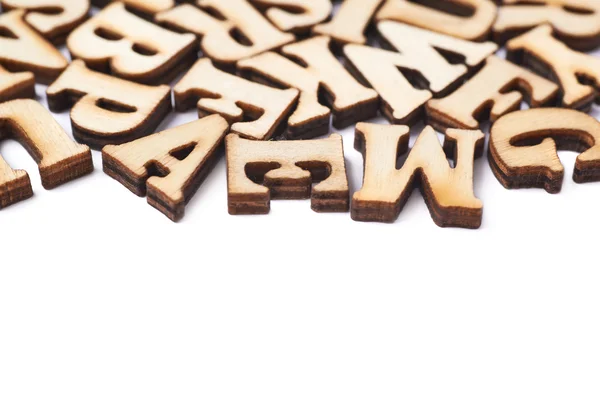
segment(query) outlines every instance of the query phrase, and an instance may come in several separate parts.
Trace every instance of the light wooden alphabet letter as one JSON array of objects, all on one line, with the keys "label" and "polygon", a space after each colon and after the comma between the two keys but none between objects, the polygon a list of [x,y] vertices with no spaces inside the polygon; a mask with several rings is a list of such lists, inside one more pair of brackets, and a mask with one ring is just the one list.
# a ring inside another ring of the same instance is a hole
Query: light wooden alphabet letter
[{"label": "light wooden alphabet letter", "polygon": [[[281,32],[264,17],[246,0],[199,0],[198,4],[202,7],[210,8],[215,10],[227,20],[223,21],[218,20],[202,10],[188,4],[184,4],[156,16],[156,21],[167,26],[180,30],[191,32],[201,37],[201,47],[206,57],[211,58],[217,65],[232,66],[239,60],[253,56],[265,51],[276,49],[286,44],[293,42],[295,38],[292,34]],[[249,40],[250,44],[240,42],[232,36],[236,30]]]},{"label": "light wooden alphabet letter", "polygon": [[71,33],[67,40],[67,45],[73,59],[82,59],[90,67],[100,71],[110,73],[122,78],[146,84],[167,83],[193,63],[196,49],[195,38],[192,34],[181,34],[170,31],[147,21],[127,11],[123,3],[113,3]]},{"label": "light wooden alphabet letter", "polygon": [[[482,41],[488,38],[496,16],[496,6],[492,0],[431,0],[427,1],[395,0],[388,0],[376,16],[377,20],[394,20],[460,38],[473,41]],[[431,4],[431,7],[424,4]]]},{"label": "light wooden alphabet letter", "polygon": [[[509,41],[507,45],[508,59],[516,63],[521,64],[547,78],[556,80],[560,86],[562,97],[562,106],[586,111],[590,109],[600,90],[600,58],[571,50],[563,43],[552,36],[552,28],[548,25],[543,25],[521,36]],[[585,84],[579,79],[585,77]]]},{"label": "light wooden alphabet letter", "polygon": [[533,107],[548,105],[554,101],[558,91],[558,87],[548,80],[496,56],[492,56],[487,59],[486,66],[456,91],[445,98],[432,100],[427,103],[427,109],[428,123],[441,131],[448,128],[479,129],[481,120],[489,118],[493,123],[503,115],[519,109],[525,93],[528,104]]},{"label": "light wooden alphabet letter", "polygon": [[[126,6],[135,12],[135,13],[147,18],[152,16],[159,12],[170,9],[176,5],[176,0],[121,0]],[[116,0],[92,0],[93,4],[99,7],[103,8],[109,3]]]},{"label": "light wooden alphabet letter", "polygon": [[191,199],[208,173],[213,169],[222,152],[221,145],[229,127],[226,121],[217,114],[119,146],[106,146],[103,150],[103,166],[106,173],[120,182],[138,196],[147,195],[149,204],[157,209],[175,222],[183,217],[186,203]]},{"label": "light wooden alphabet letter", "polygon": [[600,45],[600,3],[596,0],[503,0],[503,6],[499,7],[498,16],[493,28],[496,41],[503,43],[509,39],[539,25],[549,23],[554,29],[555,33],[560,40],[565,42],[571,48],[583,51],[592,50]]},{"label": "light wooden alphabet letter", "polygon": [[245,76],[265,82],[297,88],[301,93],[298,107],[289,119],[286,137],[290,139],[305,139],[327,134],[329,129],[330,110],[319,103],[318,96],[321,89],[327,92],[334,114],[333,123],[336,128],[341,129],[355,122],[368,119],[376,115],[378,109],[379,101],[377,93],[371,89],[365,87],[355,80],[344,68],[329,49],[329,38],[321,36],[283,47],[283,53],[304,63],[305,68],[276,53],[270,52],[239,62],[238,67]]},{"label": "light wooden alphabet letter", "polygon": [[33,72],[37,81],[46,84],[53,82],[67,66],[67,61],[60,52],[24,22],[23,18],[25,14],[25,10],[15,10],[0,15],[0,64],[10,71],[29,71]]},{"label": "light wooden alphabet letter", "polygon": [[252,141],[243,139],[234,134],[229,134],[226,139],[229,211],[231,215],[250,214],[265,214],[270,211],[270,199],[311,199],[313,210],[317,212],[347,212],[349,205],[349,190],[341,135],[334,134],[326,139],[303,141]]},{"label": "light wooden alphabet letter", "polygon": [[[394,22],[383,22],[378,24],[378,28],[385,41],[400,52],[395,52],[359,45],[347,45],[343,50],[354,71],[368,82],[380,95],[382,102],[381,111],[390,122],[397,124],[411,124],[422,117],[424,104],[435,95],[442,95],[457,84],[458,80],[466,75],[469,67],[476,67],[498,48],[494,43],[477,43],[455,38]],[[424,80],[420,85],[429,89],[416,89],[398,68],[420,73]],[[466,64],[451,64],[439,53],[439,49],[464,56]]]},{"label": "light wooden alphabet letter", "polygon": [[69,33],[87,18],[90,7],[90,0],[0,0],[0,4],[4,10],[19,9],[23,9],[27,11],[25,21],[52,43],[58,44],[63,43]]},{"label": "light wooden alphabet letter", "polygon": [[[481,131],[447,130],[444,149],[440,143],[435,132],[431,127],[426,127],[418,138],[405,163],[399,170],[396,165],[399,156],[407,152],[410,134],[408,126],[388,125],[380,125],[361,123],[356,128],[356,149],[362,152],[365,160],[364,175],[364,183],[362,189],[354,195],[352,205],[352,218],[357,221],[392,222],[396,220],[415,186],[420,185],[425,200],[435,223],[442,227],[478,228],[481,224],[483,208],[481,201],[475,197],[473,190],[473,172],[474,158],[482,156],[484,136]],[[455,168],[451,168],[443,149],[454,152]]]},{"label": "light wooden alphabet letter", "polygon": [[[205,58],[199,60],[174,88],[176,109],[183,112],[197,104],[200,117],[215,113],[222,114],[231,125],[232,131],[250,139],[260,140],[269,139],[276,133],[291,111],[298,96],[298,91],[294,89],[280,90],[264,85],[255,83],[219,70],[212,65],[211,61]],[[242,122],[246,116],[255,119],[249,122]]]},{"label": "light wooden alphabet letter", "polygon": [[489,154],[492,171],[503,186],[509,189],[522,188],[543,188],[550,193],[560,193],[564,176],[564,169],[557,154],[557,149],[583,152],[577,157],[573,178],[576,183],[600,181],[600,123],[594,118],[578,111],[561,108],[543,108],[515,112],[505,116],[496,122],[491,130]]},{"label": "light wooden alphabet letter", "polygon": [[60,112],[72,106],[71,119],[73,134],[77,140],[88,145],[94,149],[99,149],[108,144],[121,144],[151,134],[172,109],[170,90],[169,86],[150,86],[138,84],[87,69],[83,61],[76,60],[69,67],[47,90],[48,103],[51,110]]},{"label": "light wooden alphabet letter", "polygon": [[339,10],[331,21],[317,26],[313,30],[314,33],[330,36],[335,41],[342,44],[354,43],[357,44],[366,44],[366,38],[364,34],[375,13],[384,0],[344,0]]},{"label": "light wooden alphabet letter", "polygon": [[[13,138],[23,144],[38,164],[43,187],[50,189],[92,172],[93,168],[91,153],[88,147],[73,142],[45,108],[36,101],[28,99],[7,102],[0,104],[0,139]],[[29,198],[33,194],[28,173],[22,170],[13,170],[0,155],[0,209],[22,200]]]}]

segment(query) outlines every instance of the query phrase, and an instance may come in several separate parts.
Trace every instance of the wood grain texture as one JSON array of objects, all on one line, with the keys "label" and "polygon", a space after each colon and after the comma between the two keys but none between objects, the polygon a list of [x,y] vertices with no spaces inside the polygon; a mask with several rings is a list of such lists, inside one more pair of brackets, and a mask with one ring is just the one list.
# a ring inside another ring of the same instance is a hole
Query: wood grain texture
[{"label": "wood grain texture", "polygon": [[552,36],[552,28],[548,25],[543,25],[509,41],[507,45],[507,57],[510,61],[522,65],[547,78],[554,81],[560,86],[562,106],[586,111],[591,109],[594,100],[598,98],[600,87],[600,58],[569,49],[566,45]]},{"label": "wood grain texture", "polygon": [[90,8],[90,0],[0,0],[0,4],[5,11],[15,9],[22,9],[27,11],[25,21],[36,30],[45,38],[55,44],[61,44],[65,41],[66,37],[73,29],[87,19]]},{"label": "wood grain texture", "polygon": [[443,98],[432,100],[427,103],[427,123],[440,131],[448,128],[479,129],[481,121],[488,119],[493,122],[505,114],[520,109],[525,94],[528,105],[532,107],[538,107],[552,104],[556,100],[558,88],[554,83],[527,70],[495,56],[487,58],[486,64],[479,72],[455,92]]},{"label": "wood grain texture", "polygon": [[347,44],[351,43],[360,44],[366,44],[367,40],[365,36],[365,32],[373,19],[376,12],[384,0],[344,0],[338,11],[330,22],[318,25],[313,29],[313,33],[329,36],[335,41],[341,44]]},{"label": "wood grain texture", "polygon": [[276,27],[283,31],[287,31],[302,34],[308,33],[312,27],[325,21],[332,14],[332,5],[331,0],[250,0],[256,5],[264,9],[267,17]]},{"label": "wood grain texture", "polygon": [[550,24],[553,28],[557,37],[572,48],[583,51],[588,51],[600,46],[600,2],[596,0],[502,0],[503,6],[499,7],[498,16],[493,28],[495,40],[502,44],[511,38],[523,33],[532,28],[542,24]]},{"label": "wood grain texture", "polygon": [[[352,71],[370,85],[379,93],[381,100],[381,112],[393,124],[411,124],[421,119],[424,112],[423,105],[435,95],[443,95],[458,86],[460,80],[466,76],[470,69],[482,63],[486,57],[494,53],[498,46],[492,43],[477,43],[451,37],[399,23],[391,22],[378,23],[378,29],[384,42],[399,52],[395,52],[359,45],[348,45],[344,47],[344,53]],[[450,64],[438,50],[442,50],[464,57],[465,64]],[[411,81],[420,87],[418,88],[412,85]]]},{"label": "wood grain texture", "polygon": [[[19,99],[0,104],[0,139],[17,139],[37,162],[43,187],[50,189],[92,172],[93,168],[91,153],[88,147],[73,142],[51,115],[42,105],[32,99]],[[33,192],[28,174],[22,170],[13,170],[0,155],[0,209],[32,196]]]},{"label": "wood grain texture", "polygon": [[[239,62],[237,67],[243,75],[253,80],[274,85],[297,88],[301,93],[297,108],[288,120],[288,126],[284,136],[289,139],[307,139],[329,133],[330,114],[333,109],[333,125],[338,129],[342,129],[356,122],[374,117],[377,113],[379,102],[378,93],[362,85],[347,72],[329,48],[329,37],[320,36],[285,46],[282,50],[283,54],[301,63],[300,65],[285,57],[271,51]],[[319,99],[319,91],[326,92],[329,107],[322,106]]]},{"label": "wood grain texture", "polygon": [[[355,221],[392,222],[396,220],[415,187],[419,186],[435,223],[441,227],[479,228],[482,220],[483,206],[481,201],[475,197],[473,190],[473,176],[474,158],[481,156],[483,152],[484,133],[478,131],[471,131],[451,129],[447,131],[443,148],[433,128],[427,126],[422,132],[401,168],[397,168],[398,158],[407,152],[410,135],[408,126],[399,125],[382,125],[359,123],[356,128],[356,136],[355,147],[364,155],[364,181],[362,189],[354,194],[351,211],[352,217]],[[444,150],[452,152],[455,168],[450,167]]]},{"label": "wood grain texture", "polygon": [[472,41],[483,41],[489,38],[493,24],[496,18],[496,6],[492,0],[432,0],[419,2],[408,0],[387,0],[376,16],[376,21],[391,20],[410,24],[421,28]]},{"label": "wood grain texture", "polygon": [[35,98],[35,76],[30,72],[25,72],[13,73],[9,72],[0,65],[0,103],[3,102],[14,99],[27,98]]},{"label": "wood grain texture", "polygon": [[70,115],[74,135],[77,140],[88,145],[94,149],[99,149],[108,144],[121,144],[151,134],[172,109],[170,90],[169,86],[148,86],[128,81],[90,70],[79,60],[75,60],[68,68],[47,90],[48,103],[51,110],[58,113],[72,106]]},{"label": "wood grain texture", "polygon": [[0,64],[10,71],[29,71],[34,73],[37,82],[48,84],[58,77],[67,66],[67,61],[58,50],[25,23],[23,19],[25,15],[25,10],[14,10],[0,15],[0,32],[4,33],[0,37]]},{"label": "wood grain texture", "polygon": [[234,134],[230,134],[226,138],[229,213],[233,215],[250,214],[267,214],[270,210],[270,199],[311,199],[311,208],[317,212],[347,212],[349,207],[349,190],[345,164],[342,139],[340,135],[334,134],[325,139],[305,141],[254,141],[246,140]]},{"label": "wood grain texture", "polygon": [[503,186],[509,189],[524,188],[543,188],[550,193],[560,193],[564,176],[564,168],[557,154],[557,150],[568,150],[582,153],[577,157],[573,178],[576,183],[580,183],[600,181],[600,123],[594,118],[578,111],[561,108],[541,108],[515,112],[503,117],[495,123],[491,130],[489,156],[492,171]]},{"label": "wood grain texture", "polygon": [[[168,27],[193,33],[200,37],[200,45],[204,55],[214,61],[217,65],[228,66],[234,66],[237,61],[259,54],[265,51],[276,49],[295,40],[294,35],[280,31],[275,27],[254,7],[246,0],[199,0],[197,5],[215,10],[226,19],[219,20],[202,10],[188,4],[181,5],[171,10],[156,15],[156,21]],[[234,32],[239,33],[249,41],[243,42],[235,38]]]},{"label": "wood grain texture", "polygon": [[197,106],[200,117],[215,113],[222,115],[231,125],[231,131],[249,139],[262,140],[268,139],[281,132],[287,118],[290,114],[298,97],[298,91],[294,89],[281,90],[249,81],[222,71],[214,67],[209,59],[204,58],[199,60],[185,76],[174,87],[175,106],[178,111],[184,111]]},{"label": "wood grain texture", "polygon": [[102,152],[104,171],[138,196],[147,196],[148,203],[160,211],[173,221],[178,221],[184,216],[185,206],[195,193],[208,173],[212,170],[222,153],[222,142],[229,128],[228,123],[220,115],[213,115],[202,119],[125,144],[117,146],[110,145],[105,147]]},{"label": "wood grain texture", "polygon": [[90,68],[126,79],[146,84],[168,83],[190,66],[197,59],[195,39],[194,35],[175,33],[145,20],[127,11],[123,3],[115,3],[108,6],[70,34],[67,40],[67,45],[73,59],[82,59]]},{"label": "wood grain texture", "polygon": [[[150,17],[160,12],[173,8],[176,4],[176,0],[119,0],[127,6],[127,8],[133,11],[137,14],[144,17]],[[115,0],[92,0],[92,2],[95,6],[103,8]]]}]

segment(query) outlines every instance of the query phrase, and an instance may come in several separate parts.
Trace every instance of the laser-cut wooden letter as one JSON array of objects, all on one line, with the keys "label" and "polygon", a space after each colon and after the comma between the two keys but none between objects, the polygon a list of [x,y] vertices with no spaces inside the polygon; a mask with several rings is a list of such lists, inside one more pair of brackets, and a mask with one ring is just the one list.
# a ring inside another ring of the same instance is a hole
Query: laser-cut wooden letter
[{"label": "laser-cut wooden letter", "polygon": [[[407,152],[410,134],[407,126],[358,123],[356,130],[356,149],[363,153],[365,163],[364,182],[362,189],[354,194],[351,213],[355,221],[392,222],[396,220],[413,190],[418,179],[425,200],[435,223],[441,227],[480,228],[483,209],[481,201],[475,197],[473,190],[473,176],[474,158],[482,156],[484,135],[481,131],[447,130],[444,149],[432,127],[426,127],[418,138],[403,166],[398,170],[396,165],[399,156]],[[451,168],[443,149],[454,151],[455,168]]]},{"label": "laser-cut wooden letter", "polygon": [[[398,53],[365,46],[353,45],[345,45],[344,52],[353,68],[362,77],[379,93],[382,101],[381,111],[390,122],[397,124],[411,124],[421,117],[424,104],[435,95],[440,95],[456,84],[458,80],[466,75],[469,67],[477,66],[484,61],[486,57],[494,53],[498,46],[492,43],[475,43],[424,30],[399,23],[389,22],[378,23],[378,28],[386,41],[399,51]],[[398,68],[419,72],[427,82],[429,89],[415,89]],[[450,64],[436,49],[445,50],[465,57],[465,65]]]},{"label": "laser-cut wooden letter", "polygon": [[[200,117],[215,113],[222,114],[231,125],[231,130],[246,138],[258,140],[270,139],[276,133],[291,111],[298,97],[298,91],[294,89],[281,90],[252,82],[216,69],[207,58],[199,60],[174,88],[176,110],[184,111],[197,105]],[[255,118],[250,122],[242,122],[245,116]]]},{"label": "laser-cut wooden letter", "polygon": [[0,102],[4,102],[9,100],[23,98],[35,98],[35,79],[33,74],[29,72],[11,73],[7,71],[0,65]]},{"label": "laser-cut wooden letter", "polygon": [[37,81],[46,84],[57,78],[67,65],[67,61],[59,51],[26,24],[23,20],[25,10],[15,10],[0,15],[0,60],[1,64],[10,71],[30,71],[34,73]]},{"label": "laser-cut wooden letter", "polygon": [[[157,15],[156,21],[169,27],[191,32],[201,37],[201,47],[206,57],[211,58],[215,63],[232,67],[239,60],[253,56],[265,51],[276,49],[295,40],[293,35],[279,31],[246,0],[198,0],[200,6],[214,9],[227,19],[224,21],[218,20],[207,13],[193,6],[185,4]],[[243,44],[236,40],[232,35],[233,31],[238,31],[250,41],[251,45]]]},{"label": "laser-cut wooden letter", "polygon": [[338,12],[331,21],[317,26],[313,30],[314,33],[330,36],[335,41],[342,44],[354,43],[359,44],[366,44],[366,38],[364,34],[375,13],[384,0],[344,0]]},{"label": "laser-cut wooden letter", "polygon": [[[186,204],[193,196],[206,176],[212,169],[221,155],[220,147],[229,127],[225,119],[218,115],[213,115],[208,117],[119,146],[107,146],[102,150],[104,171],[139,196],[147,195],[149,204],[157,209],[175,222],[183,217]],[[151,173],[150,168],[156,169]]]},{"label": "laser-cut wooden letter", "polygon": [[190,66],[196,58],[195,51],[195,37],[190,34],[181,34],[172,32],[147,21],[127,11],[123,3],[113,3],[71,33],[67,40],[67,45],[73,58],[82,59],[90,67],[100,71],[110,73],[119,77],[145,84],[168,83],[177,75]]},{"label": "laser-cut wooden letter", "polygon": [[493,28],[496,41],[503,43],[509,39],[539,25],[548,23],[552,25],[558,38],[572,48],[584,51],[594,49],[600,45],[600,2],[593,0],[503,0],[503,6],[499,7],[498,16]]},{"label": "laser-cut wooden letter", "polygon": [[550,193],[560,193],[564,176],[564,169],[557,154],[557,150],[569,150],[583,153],[577,157],[573,178],[576,183],[600,181],[600,123],[594,118],[588,115],[574,110],[559,108],[542,108],[515,112],[505,116],[496,122],[492,128],[490,139],[490,165],[495,175],[502,185],[508,189],[521,188],[543,188]]},{"label": "laser-cut wooden letter", "polygon": [[[398,21],[463,39],[474,41],[482,41],[488,39],[491,29],[496,17],[496,6],[492,0],[431,0],[423,3],[434,3],[435,9],[417,1],[405,0],[388,0],[376,15],[377,20],[389,20]],[[473,14],[466,16],[455,15],[451,12],[466,10]]]},{"label": "laser-cut wooden letter", "polygon": [[25,21],[52,43],[58,44],[63,43],[69,33],[87,18],[90,7],[90,0],[0,0],[0,4],[4,10],[19,9],[23,9],[27,11]]},{"label": "laser-cut wooden letter", "polygon": [[314,26],[326,20],[330,15],[332,11],[332,5],[330,0],[250,0],[260,6],[267,7],[266,14],[269,19],[281,30],[299,33],[306,33]]},{"label": "laser-cut wooden letter", "polygon": [[127,81],[87,69],[82,61],[76,60],[68,68],[47,90],[48,104],[52,111],[62,111],[73,105],[70,116],[74,135],[77,140],[88,145],[94,149],[99,149],[108,144],[121,144],[151,134],[172,109],[170,90],[169,86],[148,86]]},{"label": "laser-cut wooden letter", "polygon": [[[562,100],[562,105],[569,108],[578,109],[586,111],[590,109],[594,101],[598,96],[600,88],[600,58],[572,50],[552,36],[552,28],[548,25],[543,25],[519,37],[515,38],[507,43],[508,59],[514,62],[525,66],[545,77],[557,81],[561,88]],[[586,78],[585,84],[580,81],[580,77]]]},{"label": "laser-cut wooden letter", "polygon": [[[13,138],[23,144],[38,164],[43,187],[50,189],[92,172],[93,168],[91,153],[88,147],[73,142],[46,109],[36,101],[29,99],[21,99],[0,104],[0,139]],[[13,170],[0,155],[0,209],[33,196],[29,175],[24,170]]]},{"label": "laser-cut wooden letter", "polygon": [[251,141],[243,139],[233,133],[226,137],[229,213],[233,215],[246,214],[265,214],[269,212],[271,199],[311,199],[311,207],[316,212],[347,212],[349,205],[349,190],[344,158],[342,139],[340,135],[334,134],[326,139],[303,141]]},{"label": "laser-cut wooden letter", "polygon": [[368,119],[376,115],[378,109],[379,101],[377,93],[371,89],[365,87],[355,80],[344,68],[329,49],[329,37],[320,36],[286,46],[282,50],[285,55],[299,60],[307,66],[305,68],[276,53],[268,52],[239,62],[238,67],[244,75],[264,81],[295,88],[301,91],[298,107],[289,119],[286,137],[290,139],[306,139],[329,133],[330,110],[319,103],[318,96],[321,86],[328,94],[334,114],[333,124],[336,128],[341,129],[355,122]]},{"label": "laser-cut wooden letter", "polygon": [[481,120],[487,119],[489,111],[489,119],[493,122],[505,114],[519,109],[525,93],[528,104],[533,107],[548,105],[554,101],[558,91],[558,87],[548,80],[496,56],[491,56],[487,60],[483,69],[456,91],[445,98],[432,100],[427,103],[427,109],[428,123],[440,131],[449,128],[479,129]]}]

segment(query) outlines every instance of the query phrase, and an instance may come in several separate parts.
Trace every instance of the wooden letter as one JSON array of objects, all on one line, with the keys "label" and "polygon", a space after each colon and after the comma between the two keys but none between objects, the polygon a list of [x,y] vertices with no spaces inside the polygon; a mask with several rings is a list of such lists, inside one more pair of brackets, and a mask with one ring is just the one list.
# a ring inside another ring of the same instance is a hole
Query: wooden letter
[{"label": "wooden letter", "polygon": [[[362,152],[365,159],[363,188],[354,195],[352,205],[352,218],[357,221],[392,222],[396,220],[415,186],[420,185],[425,200],[435,223],[441,227],[480,228],[483,209],[481,201],[475,197],[473,190],[473,176],[474,158],[482,156],[484,136],[482,132],[451,129],[447,131],[444,149],[442,148],[435,132],[431,127],[426,127],[418,138],[405,163],[399,170],[396,165],[399,157],[407,152],[410,134],[408,126],[388,125],[380,125],[361,123],[356,128],[356,149]],[[453,151],[456,167],[451,169],[443,149]]]},{"label": "wooden letter", "polygon": [[[507,43],[507,49],[508,59],[516,63],[521,64],[545,77],[556,81],[560,85],[562,97],[562,106],[588,111],[597,97],[600,86],[600,58],[571,50],[560,41],[552,37],[552,28],[548,25],[543,25]],[[579,78],[585,78],[585,85]]]},{"label": "wooden letter", "polygon": [[448,128],[479,129],[480,121],[488,118],[493,122],[505,114],[519,109],[525,93],[529,106],[536,107],[547,105],[553,102],[557,94],[558,88],[555,84],[541,77],[496,56],[490,56],[482,70],[455,92],[445,98],[433,100],[427,103],[427,109],[428,123],[440,131]]},{"label": "wooden letter", "polygon": [[359,44],[366,44],[366,38],[364,34],[375,13],[384,0],[344,0],[339,10],[330,23],[326,23],[316,26],[313,30],[314,33],[330,36],[335,41],[342,44],[354,43]]},{"label": "wooden letter", "polygon": [[286,46],[282,50],[284,54],[301,61],[306,67],[305,68],[276,53],[268,52],[237,63],[243,74],[253,79],[257,78],[264,82],[296,88],[301,91],[298,107],[288,121],[287,139],[307,139],[329,133],[330,110],[319,103],[318,98],[320,89],[326,91],[334,113],[333,123],[336,128],[341,129],[353,123],[373,117],[377,114],[379,100],[376,92],[360,84],[346,71],[329,49],[329,38],[321,36]]},{"label": "wooden letter", "polygon": [[[170,9],[176,5],[176,0],[122,0],[123,3],[129,8],[138,14],[144,17],[150,17],[156,14],[156,13]],[[95,5],[102,8],[112,1],[116,0],[91,0]]]},{"label": "wooden letter", "polygon": [[564,169],[557,154],[557,150],[569,150],[583,153],[577,157],[573,179],[577,183],[600,181],[600,124],[595,118],[577,111],[560,108],[545,108],[514,112],[505,116],[496,122],[491,130],[489,155],[492,171],[503,186],[509,189],[522,188],[543,188],[550,193],[560,193],[564,175]]},{"label": "wooden letter", "polygon": [[[396,124],[411,124],[422,117],[424,104],[435,95],[441,95],[456,85],[460,79],[466,75],[469,67],[475,67],[484,61],[486,57],[495,52],[497,46],[492,43],[475,43],[424,30],[399,23],[389,22],[378,23],[378,28],[384,40],[398,50],[398,53],[359,45],[346,45],[344,51],[354,71],[366,80],[380,95],[382,102],[381,110],[389,121]],[[464,56],[466,65],[451,64],[439,53],[439,49]],[[419,79],[413,80],[423,87],[428,86],[429,89],[416,89],[398,68],[403,68],[408,73],[418,72],[425,81]]]},{"label": "wooden letter", "polygon": [[170,90],[169,86],[147,86],[123,80],[87,69],[81,60],[73,62],[68,68],[47,90],[48,103],[51,111],[63,111],[72,105],[71,118],[74,137],[79,141],[88,145],[94,149],[99,149],[108,144],[121,144],[151,134],[172,109]]},{"label": "wooden letter", "polygon": [[163,213],[173,221],[178,221],[183,217],[186,203],[191,199],[206,176],[212,169],[223,152],[220,148],[229,127],[226,121],[217,114],[119,146],[107,146],[102,150],[104,171],[139,196],[147,195],[149,204]]},{"label": "wooden letter", "polygon": [[251,0],[256,4],[263,7],[267,7],[266,15],[280,30],[301,33],[306,33],[315,25],[324,21],[329,17],[332,11],[332,5],[330,0]]},{"label": "wooden letter", "polygon": [[501,43],[536,26],[547,23],[552,25],[558,38],[572,48],[584,51],[594,49],[600,45],[600,2],[593,0],[503,0],[503,6],[499,7],[498,16],[493,28],[495,39]]},{"label": "wooden letter", "polygon": [[[252,82],[216,69],[208,59],[200,59],[175,87],[174,92],[176,109],[183,112],[197,104],[200,117],[215,113],[222,114],[232,126],[230,130],[247,138],[259,140],[269,139],[276,133],[291,111],[298,97],[298,91],[294,89],[281,90]],[[255,120],[248,122],[243,122],[245,117],[250,117]]]},{"label": "wooden letter", "polygon": [[[156,21],[179,30],[189,31],[201,37],[201,47],[206,57],[211,58],[217,65],[232,66],[238,61],[261,53],[265,51],[276,49],[286,44],[293,42],[295,38],[292,34],[281,32],[266,19],[246,0],[199,0],[198,4],[215,10],[227,19],[224,21],[218,20],[207,13],[190,5],[182,5],[157,15]],[[237,41],[232,34],[236,31],[240,33],[251,43]]]},{"label": "wooden letter", "polygon": [[[42,182],[43,188],[50,189],[89,173],[93,171],[93,165],[91,153],[88,147],[73,142],[45,108],[36,101],[24,99],[7,102],[0,104],[0,139],[13,138],[23,144],[38,164]],[[0,155],[0,209],[22,200],[29,198],[33,194],[28,173],[22,170],[13,170]]]},{"label": "wooden letter", "polygon": [[84,60],[91,68],[137,82],[149,84],[168,83],[177,75],[190,66],[196,58],[195,51],[195,37],[190,34],[180,34],[172,32],[140,18],[126,10],[123,3],[114,3],[104,9],[74,31],[67,39],[67,44],[72,57]]},{"label": "wooden letter", "polygon": [[306,141],[251,141],[243,139],[233,133],[226,137],[229,213],[233,215],[246,214],[266,214],[270,211],[270,199],[311,199],[313,210],[317,212],[347,212],[349,205],[349,190],[345,165],[342,139],[340,135],[334,134],[325,139]]},{"label": "wooden letter", "polygon": [[52,43],[58,44],[63,43],[70,32],[87,18],[90,7],[90,0],[0,0],[0,4],[4,10],[19,9],[23,9],[27,11],[25,21]]},{"label": "wooden letter", "polygon": [[11,73],[5,70],[0,65],[0,102],[4,102],[12,99],[27,98],[35,98],[35,79],[33,74],[29,72]]},{"label": "wooden letter", "polygon": [[[393,20],[417,26],[421,28],[472,41],[482,41],[488,38],[496,16],[496,7],[492,0],[431,0],[427,1],[401,0],[388,0],[375,17],[379,20]],[[432,4],[431,8],[424,4]]]},{"label": "wooden letter", "polygon": [[27,25],[23,20],[25,10],[15,10],[0,15],[0,64],[11,71],[30,71],[34,73],[37,81],[46,84],[52,82],[67,66],[67,61],[60,52]]}]

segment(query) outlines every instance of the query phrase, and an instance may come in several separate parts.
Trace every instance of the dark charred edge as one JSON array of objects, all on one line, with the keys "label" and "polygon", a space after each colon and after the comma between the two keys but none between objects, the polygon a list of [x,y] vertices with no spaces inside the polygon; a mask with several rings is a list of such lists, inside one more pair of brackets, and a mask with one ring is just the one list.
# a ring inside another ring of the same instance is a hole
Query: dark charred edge
[{"label": "dark charred edge", "polygon": [[35,79],[22,84],[20,84],[10,89],[5,90],[4,93],[0,93],[0,103],[1,103],[16,99],[36,99],[35,84]]},{"label": "dark charred edge", "polygon": [[[379,97],[376,97],[371,100],[359,103],[346,110],[340,111],[333,111],[333,126],[337,129],[342,129],[350,126],[358,122],[365,121],[373,118],[377,115],[379,108]],[[328,101],[328,105],[333,106],[333,101]]]},{"label": "dark charred edge", "polygon": [[152,134],[160,124],[172,110],[171,97],[170,92],[165,95],[158,105],[156,109],[144,123],[139,127],[133,130],[111,135],[109,134],[100,134],[89,132],[84,129],[79,127],[71,120],[73,135],[78,142],[88,145],[92,150],[100,150],[107,145],[118,145],[132,141]]},{"label": "dark charred edge", "polygon": [[287,130],[283,134],[283,139],[294,140],[298,140],[311,139],[328,134],[330,131],[330,114],[324,116],[297,126],[288,126]]},{"label": "dark charred edge", "polygon": [[519,173],[506,172],[500,165],[500,159],[496,160],[497,153],[495,153],[495,149],[491,143],[488,153],[488,157],[491,170],[501,185],[507,189],[538,188],[544,189],[549,193],[554,195],[561,192],[564,175],[563,171],[554,173],[547,169],[539,167],[530,167],[522,169]]},{"label": "dark charred edge", "polygon": [[507,60],[529,69],[539,75],[553,82],[559,86],[559,91],[556,96],[555,101],[551,101],[550,104],[561,105],[565,107],[585,112],[589,112],[598,94],[597,90],[589,95],[590,96],[581,99],[569,105],[564,102],[564,90],[554,70],[546,63],[533,54],[521,49],[518,50],[507,51]]},{"label": "dark charred edge", "polygon": [[102,152],[103,168],[104,173],[116,180],[137,196],[142,197],[146,195],[146,178],[139,179],[117,160],[105,152]]},{"label": "dark charred edge", "polygon": [[279,181],[275,184],[271,184],[265,183],[263,186],[267,187],[270,191],[270,196],[272,200],[305,200],[311,198],[311,181],[307,180],[300,183],[289,184],[290,181]]},{"label": "dark charred edge", "polygon": [[33,192],[29,176],[25,173],[24,175],[1,186],[0,193],[0,210],[9,206],[25,200],[33,196]]},{"label": "dark charred edge", "polygon": [[230,215],[251,215],[268,214],[270,211],[270,198],[269,194],[230,194],[228,196],[228,210]]},{"label": "dark charred edge", "polygon": [[483,208],[477,209],[472,209],[453,206],[451,207],[444,207],[437,201],[435,195],[428,182],[425,174],[423,174],[420,189],[431,216],[435,224],[443,228],[454,228],[477,229],[481,228],[483,213]]},{"label": "dark charred edge", "polygon": [[596,182],[600,181],[600,162],[599,160],[587,162],[582,162],[577,159],[573,175],[573,180],[577,183],[585,183]]},{"label": "dark charred edge", "polygon": [[0,63],[4,68],[10,72],[21,72],[28,71],[33,73],[35,77],[35,81],[44,85],[49,85],[55,81],[60,75],[68,66],[68,62],[65,61],[65,66],[62,68],[53,69],[41,68],[35,65],[24,63],[17,63],[10,61],[6,60],[2,60]]},{"label": "dark charred edge", "polygon": [[45,189],[52,189],[63,184],[88,174],[92,173],[94,168],[92,158],[91,151],[88,150],[72,157],[63,160],[51,166],[40,169],[42,184]]},{"label": "dark charred edge", "polygon": [[425,108],[425,124],[432,126],[436,131],[444,133],[448,129],[459,129],[476,130],[479,128],[474,128],[470,127],[463,123],[452,118],[453,117],[448,116],[434,108],[430,107],[430,105],[426,103]]},{"label": "dark charred edge", "polygon": [[317,193],[313,193],[311,204],[312,210],[319,213],[326,213],[337,212],[344,213],[349,211],[350,206],[349,191],[345,190],[346,191],[334,191]]}]

